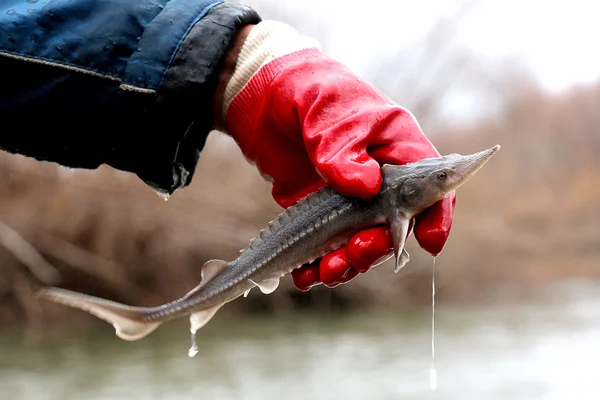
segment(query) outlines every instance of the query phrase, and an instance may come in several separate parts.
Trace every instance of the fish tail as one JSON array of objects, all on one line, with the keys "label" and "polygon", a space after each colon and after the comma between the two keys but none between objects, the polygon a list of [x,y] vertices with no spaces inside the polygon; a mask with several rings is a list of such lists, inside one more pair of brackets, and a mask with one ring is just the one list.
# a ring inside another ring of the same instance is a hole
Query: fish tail
[{"label": "fish tail", "polygon": [[50,287],[39,290],[36,294],[37,297],[85,311],[111,324],[115,329],[116,335],[123,340],[132,341],[140,339],[146,336],[157,328],[161,323],[161,321],[148,321],[146,318],[147,313],[152,308],[138,307],[134,307],[104,299],[54,287]]}]

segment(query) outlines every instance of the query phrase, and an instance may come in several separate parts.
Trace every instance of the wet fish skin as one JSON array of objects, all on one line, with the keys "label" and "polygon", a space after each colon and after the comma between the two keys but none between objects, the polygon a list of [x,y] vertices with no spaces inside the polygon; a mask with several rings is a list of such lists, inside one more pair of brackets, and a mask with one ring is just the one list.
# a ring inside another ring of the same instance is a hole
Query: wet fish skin
[{"label": "wet fish skin", "polygon": [[381,225],[389,226],[394,242],[394,251],[396,258],[396,272],[406,264],[410,258],[404,246],[408,231],[409,221],[416,215],[462,185],[486,163],[501,146],[497,145],[489,149],[467,156],[452,154],[442,157],[422,160],[418,162],[401,166],[387,165],[382,166],[383,181],[379,194],[368,200],[346,197],[330,188],[324,188],[306,197],[271,221],[236,259],[229,262],[221,260],[210,260],[202,268],[202,278],[200,283],[183,297],[157,307],[135,307],[59,288],[49,287],[37,292],[38,297],[86,311],[112,324],[115,328],[117,336],[125,340],[137,340],[149,334],[165,321],[189,315],[193,333],[206,324],[223,305],[247,293],[256,286],[266,295],[277,289],[280,278],[291,271],[324,255],[347,243],[354,234],[366,228]]}]

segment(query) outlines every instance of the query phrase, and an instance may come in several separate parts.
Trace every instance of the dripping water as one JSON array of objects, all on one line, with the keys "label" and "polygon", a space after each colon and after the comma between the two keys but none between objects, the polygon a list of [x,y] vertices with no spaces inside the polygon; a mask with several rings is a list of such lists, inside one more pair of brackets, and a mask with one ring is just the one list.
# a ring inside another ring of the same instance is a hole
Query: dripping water
[{"label": "dripping water", "polygon": [[430,381],[430,390],[436,390],[437,386],[437,371],[435,365],[435,263],[436,259],[434,256],[433,260],[432,271],[432,301],[431,324],[431,354]]},{"label": "dripping water", "polygon": [[170,194],[166,192],[156,190],[158,191],[155,191],[156,194],[165,201],[168,201],[170,198]]},{"label": "dripping water", "polygon": [[196,342],[196,332],[195,330],[191,330],[191,346],[189,350],[188,351],[188,356],[191,358],[195,356],[199,351],[199,349]]}]

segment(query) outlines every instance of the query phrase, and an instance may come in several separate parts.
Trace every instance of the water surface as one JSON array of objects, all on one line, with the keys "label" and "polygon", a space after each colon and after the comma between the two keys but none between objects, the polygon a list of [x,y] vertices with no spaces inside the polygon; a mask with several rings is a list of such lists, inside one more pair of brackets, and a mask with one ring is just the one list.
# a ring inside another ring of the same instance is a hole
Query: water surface
[{"label": "water surface", "polygon": [[141,341],[125,342],[116,338],[110,326],[102,323],[89,330],[60,335],[47,333],[35,341],[20,333],[0,334],[0,399],[22,400],[207,399],[288,399],[358,399],[600,399],[600,284],[554,286],[528,299],[450,307],[438,302],[436,317],[436,365],[438,372],[438,389],[433,393],[429,388],[429,368],[431,363],[430,310],[421,309],[410,312],[385,312],[307,315],[291,317],[255,317],[239,318],[218,316],[198,334],[199,354],[193,359],[188,358],[189,332],[185,321],[168,324]]}]

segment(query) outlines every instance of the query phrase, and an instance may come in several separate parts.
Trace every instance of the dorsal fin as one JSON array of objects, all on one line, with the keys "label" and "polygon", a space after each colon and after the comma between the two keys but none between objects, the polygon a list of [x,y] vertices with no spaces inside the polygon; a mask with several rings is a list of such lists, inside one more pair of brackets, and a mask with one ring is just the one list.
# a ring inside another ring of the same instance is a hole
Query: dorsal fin
[{"label": "dorsal fin", "polygon": [[201,282],[195,287],[183,296],[181,300],[185,300],[197,293],[197,292],[209,282],[221,273],[228,267],[229,263],[223,260],[217,259],[207,261],[202,267],[201,270]]},{"label": "dorsal fin", "polygon": [[275,218],[275,219],[269,222],[268,226],[270,230],[274,232],[280,229],[281,227],[281,222],[278,220],[280,219]]},{"label": "dorsal fin", "polygon": [[[314,192],[307,195],[307,196],[288,208],[277,216],[274,220],[270,221],[265,228],[259,231],[258,235],[250,240],[247,248],[254,248],[261,245],[264,240],[281,229],[284,226],[290,223],[300,214],[304,211],[316,205],[326,198],[326,193],[331,192],[331,188],[325,187]],[[242,249],[239,253],[243,253],[247,249]]]},{"label": "dorsal fin", "polygon": [[309,194],[301,200],[299,200],[296,204],[292,206],[287,209],[292,216],[299,212],[316,205],[327,197],[326,194],[333,190],[328,187],[324,187],[314,192]]},{"label": "dorsal fin", "polygon": [[320,189],[319,191],[307,195],[303,202],[303,204],[308,204],[309,206],[313,206],[318,204],[321,199],[320,193],[321,194],[322,193]]}]

